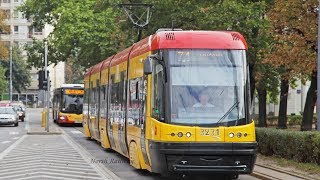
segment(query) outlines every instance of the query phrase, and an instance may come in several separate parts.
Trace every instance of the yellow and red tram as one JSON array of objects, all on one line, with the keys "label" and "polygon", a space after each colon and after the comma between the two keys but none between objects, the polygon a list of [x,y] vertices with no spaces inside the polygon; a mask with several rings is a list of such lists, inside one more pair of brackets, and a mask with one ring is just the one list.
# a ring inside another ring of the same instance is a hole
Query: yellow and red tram
[{"label": "yellow and red tram", "polygon": [[112,149],[129,158],[132,166],[138,169],[146,169],[152,172],[163,174],[224,173],[234,175],[251,173],[256,159],[256,142],[254,121],[250,117],[250,91],[248,65],[246,58],[247,45],[242,35],[236,32],[224,31],[160,31],[134,44],[130,47],[110,57],[89,69],[85,75],[85,95],[83,124],[86,137],[99,141],[103,147]]}]

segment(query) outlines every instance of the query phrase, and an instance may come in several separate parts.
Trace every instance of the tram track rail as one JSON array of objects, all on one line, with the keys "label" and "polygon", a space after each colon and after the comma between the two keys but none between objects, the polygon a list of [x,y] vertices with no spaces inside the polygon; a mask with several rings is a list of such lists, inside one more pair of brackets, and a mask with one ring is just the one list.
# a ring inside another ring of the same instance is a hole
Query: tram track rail
[{"label": "tram track rail", "polygon": [[268,166],[256,163],[255,165],[255,169],[251,175],[251,176],[264,180],[286,180],[284,179],[297,180],[299,179],[304,180],[317,180],[317,179],[304,175],[298,174],[288,171],[283,170]]}]

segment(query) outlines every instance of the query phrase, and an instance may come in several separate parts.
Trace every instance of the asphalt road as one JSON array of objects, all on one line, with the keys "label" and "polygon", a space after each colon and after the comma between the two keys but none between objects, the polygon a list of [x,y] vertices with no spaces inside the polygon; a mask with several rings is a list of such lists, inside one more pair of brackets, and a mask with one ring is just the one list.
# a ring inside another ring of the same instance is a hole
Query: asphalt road
[{"label": "asphalt road", "polygon": [[[134,169],[129,163],[128,159],[117,153],[113,151],[108,151],[102,148],[99,143],[93,140],[87,139],[82,132],[83,130],[81,126],[62,126],[61,128],[77,143],[81,145],[87,151],[93,156],[93,161],[98,160],[95,162],[102,162],[101,165],[103,165],[109,169],[122,179],[125,180],[166,180],[167,178],[162,177],[158,174],[150,173],[149,171],[139,170]],[[198,180],[213,179],[218,180],[224,178],[211,175],[209,176],[201,176],[197,177],[187,178],[186,179]],[[257,178],[247,175],[240,175],[238,179],[241,180],[256,180]]]},{"label": "asphalt road", "polygon": [[[63,126],[61,127],[69,137],[71,137],[74,141],[80,145],[88,152],[92,155],[92,163],[101,163],[99,164],[106,167],[112,171],[123,180],[164,180],[167,179],[162,177],[158,174],[151,173],[147,171],[137,170],[130,166],[128,159],[113,151],[107,151],[102,148],[99,143],[93,140],[88,140],[82,132],[82,126]],[[41,109],[27,109],[25,122],[19,122],[19,127],[7,126],[0,126],[0,153],[2,152],[16,141],[22,136],[26,134],[26,130],[30,124],[35,123],[40,120],[41,114]],[[214,176],[203,176],[199,177],[192,177],[192,180],[213,179],[224,179]],[[258,179],[247,175],[240,175],[238,180],[253,180]]]},{"label": "asphalt road", "polygon": [[[30,115],[34,112],[33,111],[29,109],[27,109],[25,121],[23,122],[22,123],[19,119],[19,124],[16,128],[12,125],[0,125],[0,153],[2,152],[15,142],[21,137],[26,134],[27,131],[26,130],[28,127],[28,122],[30,118]],[[31,114],[30,113],[31,111]]]}]

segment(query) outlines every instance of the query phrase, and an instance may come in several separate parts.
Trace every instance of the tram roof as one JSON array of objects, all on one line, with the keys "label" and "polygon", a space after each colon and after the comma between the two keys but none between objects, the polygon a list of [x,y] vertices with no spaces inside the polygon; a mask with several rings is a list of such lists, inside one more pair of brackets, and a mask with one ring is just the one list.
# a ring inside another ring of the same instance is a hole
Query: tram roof
[{"label": "tram roof", "polygon": [[84,77],[84,78],[89,77],[91,73],[91,71],[93,67],[91,67],[85,72]]},{"label": "tram roof", "polygon": [[98,64],[94,65],[91,71],[90,75],[96,74],[96,73],[100,72],[100,70],[103,64],[103,61],[99,62]]},{"label": "tram roof", "polygon": [[248,50],[247,44],[244,38],[240,33],[231,31],[161,31],[157,33],[152,37],[151,48],[152,50],[163,49],[236,49],[241,50],[239,49]]},{"label": "tram roof", "polygon": [[240,33],[232,31],[161,31],[147,37],[118,53],[97,64],[92,67],[85,73],[85,77],[89,76],[109,67],[119,64],[131,58],[141,55],[148,52],[153,51],[160,49],[224,49],[247,50],[248,48],[247,44],[244,38]]},{"label": "tram roof", "polygon": [[103,66],[102,64],[101,70],[107,69],[110,65],[111,60],[114,58],[114,55],[110,57],[103,61]]}]

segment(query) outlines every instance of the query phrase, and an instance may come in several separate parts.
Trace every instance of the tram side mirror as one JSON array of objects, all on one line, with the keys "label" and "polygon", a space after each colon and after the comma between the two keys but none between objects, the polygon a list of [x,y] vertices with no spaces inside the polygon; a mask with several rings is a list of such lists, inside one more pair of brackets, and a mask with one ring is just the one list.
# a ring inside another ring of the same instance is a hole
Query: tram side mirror
[{"label": "tram side mirror", "polygon": [[147,75],[151,74],[152,72],[152,59],[149,55],[146,60],[144,62],[144,74]]}]

